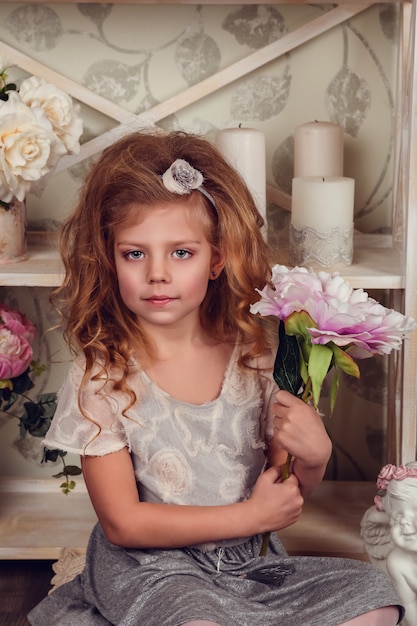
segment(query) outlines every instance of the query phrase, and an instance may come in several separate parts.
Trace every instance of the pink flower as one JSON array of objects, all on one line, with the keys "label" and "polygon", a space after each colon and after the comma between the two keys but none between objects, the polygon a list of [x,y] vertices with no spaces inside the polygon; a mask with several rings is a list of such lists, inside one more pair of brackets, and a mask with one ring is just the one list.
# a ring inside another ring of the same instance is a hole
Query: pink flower
[{"label": "pink flower", "polygon": [[417,478],[417,466],[411,465],[401,465],[397,466],[390,464],[386,464],[380,471],[377,478],[377,485],[378,489],[385,490],[391,480],[404,480],[408,478]]},{"label": "pink flower", "polygon": [[413,319],[391,309],[386,308],[370,297],[361,289],[354,289],[337,273],[329,274],[322,271],[316,272],[298,267],[290,269],[280,264],[273,267],[272,282],[275,287],[265,286],[263,290],[257,290],[262,298],[250,308],[252,313],[259,313],[264,316],[273,315],[284,321],[295,312],[306,311],[315,324],[307,328],[312,344],[324,345],[332,343],[344,349],[355,359],[367,358],[377,354],[388,354],[394,349],[399,349],[406,334],[415,329],[417,325]]},{"label": "pink flower", "polygon": [[0,380],[14,378],[23,373],[29,366],[32,360],[33,354],[31,344],[36,334],[36,330],[33,324],[19,311],[10,309],[7,305],[0,304]]},{"label": "pink flower", "polygon": [[16,310],[11,309],[4,304],[0,304],[0,329],[5,328],[11,331],[13,334],[23,336],[31,344],[36,334],[36,329],[34,326],[23,314]]},{"label": "pink flower", "polygon": [[16,377],[23,373],[29,366],[32,360],[33,352],[30,344],[26,338],[22,335],[14,334],[3,326],[0,330],[0,379],[7,379]]},{"label": "pink flower", "polygon": [[390,464],[386,464],[380,471],[377,478],[377,485],[378,489],[385,490],[388,484],[393,477],[397,466]]},{"label": "pink flower", "polygon": [[396,311],[386,308],[373,299],[362,289],[354,289],[337,273],[315,272],[302,267],[288,268],[282,265],[274,265],[272,272],[271,285],[267,285],[261,290],[257,290],[262,298],[250,307],[251,313],[258,313],[263,316],[275,316],[284,324],[285,335],[297,338],[300,355],[300,373],[305,386],[302,399],[312,400],[317,408],[324,378],[332,367],[336,369],[331,392],[331,410],[334,406],[338,387],[338,370],[359,378],[359,369],[355,361],[378,354],[389,354],[394,349],[399,349],[405,336],[417,327],[415,320]]}]

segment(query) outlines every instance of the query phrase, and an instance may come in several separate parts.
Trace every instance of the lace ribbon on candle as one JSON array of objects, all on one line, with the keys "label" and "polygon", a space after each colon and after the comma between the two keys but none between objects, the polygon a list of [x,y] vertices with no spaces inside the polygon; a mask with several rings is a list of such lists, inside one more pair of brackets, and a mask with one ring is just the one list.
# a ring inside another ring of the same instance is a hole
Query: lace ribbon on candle
[{"label": "lace ribbon on candle", "polygon": [[342,229],[337,227],[325,232],[320,232],[311,227],[304,227],[298,230],[290,223],[290,234],[289,238],[291,257],[293,264],[301,266],[310,263],[316,263],[324,267],[329,267],[339,263],[346,265],[351,265],[353,254],[353,223],[351,228],[347,229]]}]

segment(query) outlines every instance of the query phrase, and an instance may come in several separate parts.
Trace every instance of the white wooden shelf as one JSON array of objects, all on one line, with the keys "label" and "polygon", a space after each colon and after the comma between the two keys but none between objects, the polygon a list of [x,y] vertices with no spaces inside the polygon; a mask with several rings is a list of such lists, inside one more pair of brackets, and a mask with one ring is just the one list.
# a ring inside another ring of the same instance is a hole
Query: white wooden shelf
[{"label": "white wooden shelf", "polygon": [[0,482],[0,559],[58,559],[62,548],[67,547],[81,549],[85,549],[92,528],[96,520],[83,480],[77,478],[77,485],[73,493],[65,495],[59,490],[59,480],[40,480],[25,478],[11,478],[1,477]]},{"label": "white wooden shelf", "polygon": [[[337,271],[355,288],[374,289],[372,288],[399,289],[404,288],[404,280],[400,253],[395,247],[381,247],[372,243],[372,236],[368,236],[366,241],[370,243],[366,247],[360,236],[358,240],[359,245],[355,246],[352,265],[345,267],[326,268],[326,272]],[[35,286],[56,287],[61,283],[63,276],[63,267],[57,248],[56,235],[43,233],[29,233],[28,259],[25,261],[0,265],[0,286]],[[277,254],[277,262],[290,265],[288,254],[284,249]]]},{"label": "white wooden shelf", "polygon": [[[60,492],[58,480],[36,480],[2,477],[0,481],[0,559],[58,559],[62,548],[67,547],[84,551],[92,528],[97,519],[92,507],[83,481],[79,478],[74,492],[66,496]],[[297,523],[279,533],[286,548],[291,554],[300,554],[344,556],[366,560],[360,533],[360,521],[367,508],[372,505],[376,487],[374,482],[324,481],[305,504],[303,514]]]},{"label": "white wooden shelf", "polygon": [[0,286],[30,286],[55,287],[61,284],[63,276],[63,265],[60,259],[57,246],[57,235],[54,233],[28,233],[28,258],[24,261],[13,263],[0,264]]}]

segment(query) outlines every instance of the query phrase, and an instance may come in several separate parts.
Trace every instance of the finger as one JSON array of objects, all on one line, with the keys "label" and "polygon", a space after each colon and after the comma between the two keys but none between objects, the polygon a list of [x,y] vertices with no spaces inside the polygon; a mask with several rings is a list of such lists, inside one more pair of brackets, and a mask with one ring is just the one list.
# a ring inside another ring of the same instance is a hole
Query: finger
[{"label": "finger", "polygon": [[272,484],[278,481],[281,476],[282,472],[280,468],[276,466],[272,466],[265,470],[264,474],[268,475],[269,478]]},{"label": "finger", "polygon": [[273,404],[277,404],[282,406],[289,407],[293,404],[295,397],[293,394],[285,390],[280,390],[276,392],[275,397],[275,403]]}]

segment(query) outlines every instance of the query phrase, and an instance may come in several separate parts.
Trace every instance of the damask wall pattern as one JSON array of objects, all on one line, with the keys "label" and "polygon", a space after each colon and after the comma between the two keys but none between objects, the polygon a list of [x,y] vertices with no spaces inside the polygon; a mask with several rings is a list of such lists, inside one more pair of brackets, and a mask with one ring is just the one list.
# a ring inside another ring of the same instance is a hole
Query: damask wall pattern
[{"label": "damask wall pattern", "polygon": [[[246,126],[261,129],[266,137],[268,183],[290,194],[293,165],[293,134],[295,126],[315,119],[337,122],[345,128],[345,175],[355,178],[355,228],[361,232],[386,234],[392,231],[393,190],[395,178],[396,81],[398,58],[398,12],[395,4],[376,5],[231,84],[161,120],[159,125],[165,129],[181,129],[205,135],[211,140],[215,131],[230,126]],[[138,114],[184,90],[332,9],[334,5],[197,5],[23,4],[0,2],[0,40],[132,112]],[[371,359],[361,382],[354,385],[346,383],[341,394],[340,405],[353,407],[349,414],[335,415],[329,426],[349,449],[339,447],[330,470],[342,478],[373,478],[383,460],[385,419],[385,360]],[[55,391],[65,375],[69,360],[59,331],[43,334],[55,321],[48,302],[49,290],[42,288],[1,288],[1,299],[25,311],[38,326],[37,357],[49,365],[36,391]],[[40,196],[27,197],[29,227],[34,230],[55,230],[76,201],[78,190],[94,156],[50,178]],[[17,442],[16,425],[6,418],[0,418],[1,444],[0,473],[49,476],[52,468],[38,465],[39,442]],[[271,202],[268,206],[268,234],[271,244],[278,247],[286,241],[290,213]],[[114,126],[116,122],[82,104],[85,141]],[[18,82],[26,75],[21,69],[10,66],[9,75]]]}]

